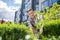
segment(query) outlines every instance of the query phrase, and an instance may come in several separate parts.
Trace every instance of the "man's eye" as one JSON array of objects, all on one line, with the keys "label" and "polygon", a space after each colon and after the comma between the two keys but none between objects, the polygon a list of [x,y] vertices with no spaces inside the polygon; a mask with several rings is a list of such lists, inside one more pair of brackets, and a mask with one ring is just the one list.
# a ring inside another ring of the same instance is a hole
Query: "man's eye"
[{"label": "man's eye", "polygon": [[31,12],[31,14],[32,14],[32,13]]}]

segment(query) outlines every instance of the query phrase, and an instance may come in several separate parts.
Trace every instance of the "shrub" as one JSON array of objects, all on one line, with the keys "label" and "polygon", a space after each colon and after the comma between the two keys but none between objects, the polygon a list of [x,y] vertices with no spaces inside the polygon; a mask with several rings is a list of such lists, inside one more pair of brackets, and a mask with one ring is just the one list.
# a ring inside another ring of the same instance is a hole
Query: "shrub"
[{"label": "shrub", "polygon": [[43,6],[42,9],[43,9],[42,12],[38,11],[39,12],[34,11],[37,15],[37,16],[39,19],[41,14],[42,15],[45,21],[46,20],[50,20],[55,19],[53,20],[58,19],[60,18],[60,5],[59,5],[56,3],[55,3],[51,6],[53,7],[47,7],[45,11]]},{"label": "shrub", "polygon": [[57,37],[55,36],[48,37],[42,36],[42,39],[40,40],[60,40],[60,36]]},{"label": "shrub", "polygon": [[27,35],[31,35],[30,36],[29,40],[33,40],[33,34],[31,30],[29,28],[22,24],[18,24],[8,23],[3,23],[5,24],[0,24],[0,37],[2,37],[2,40],[20,40],[18,39],[22,40],[20,39],[25,40],[25,36]]},{"label": "shrub", "polygon": [[60,19],[55,19],[57,20],[46,20],[44,23],[44,27],[43,34],[46,36],[50,35],[53,36],[54,35],[55,36],[59,36],[60,34]]},{"label": "shrub", "polygon": [[[45,11],[43,6],[42,8],[43,8],[42,12],[38,11],[39,12],[34,11],[37,15],[38,19],[40,19],[36,25],[36,28],[39,29],[43,26],[43,30],[40,32],[38,33],[41,33],[43,31],[42,35],[45,36],[46,36],[46,37],[42,37],[42,40],[49,40],[47,38],[47,36],[50,36],[50,39],[53,40],[55,39],[52,39],[55,38],[51,36],[56,36],[56,37],[60,36],[60,5],[59,5],[56,3],[51,6],[53,7],[47,7]],[[38,34],[40,36],[39,39],[40,37],[41,39],[41,34]],[[41,17],[42,14],[43,17]],[[43,19],[43,20],[42,21],[42,19]],[[52,38],[51,38],[51,37],[52,37]]]},{"label": "shrub", "polygon": [[[50,20],[48,21],[53,20],[60,19],[60,5],[59,5],[57,3],[53,4],[53,6],[51,8],[47,7],[45,11],[43,7],[42,10],[43,8],[42,12],[38,11],[39,12],[34,11],[37,15],[38,19],[40,19],[36,25],[36,28],[39,29],[44,25],[44,21],[46,20]],[[42,19],[43,19],[43,20],[42,21]],[[46,25],[47,25],[47,24],[46,23]]]}]

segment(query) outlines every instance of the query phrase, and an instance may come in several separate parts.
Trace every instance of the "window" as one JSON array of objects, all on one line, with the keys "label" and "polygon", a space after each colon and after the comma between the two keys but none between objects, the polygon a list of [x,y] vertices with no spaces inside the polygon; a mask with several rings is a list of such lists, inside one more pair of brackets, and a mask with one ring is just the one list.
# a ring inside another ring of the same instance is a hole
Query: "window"
[{"label": "window", "polygon": [[29,2],[30,0],[27,1]]},{"label": "window", "polygon": [[23,21],[27,20],[27,15],[24,15],[23,17]]},{"label": "window", "polygon": [[52,0],[49,0],[49,5],[50,7],[53,3]]},{"label": "window", "polygon": [[49,6],[53,6],[51,5],[59,0],[49,0]]},{"label": "window", "polygon": [[42,5],[44,8],[44,10],[47,6],[48,8],[48,1],[44,1],[42,4]]},{"label": "window", "polygon": [[27,10],[27,6],[25,9],[25,13]]},{"label": "window", "polygon": [[39,4],[39,0],[36,0],[36,4]]},{"label": "window", "polygon": [[25,9],[23,9],[24,14],[25,13]]},{"label": "window", "polygon": [[39,9],[39,5],[36,5],[36,11],[40,10]]},{"label": "window", "polygon": [[52,0],[53,3],[57,2],[57,0]]},{"label": "window", "polygon": [[29,0],[25,0],[25,3],[29,2],[27,1]]},{"label": "window", "polygon": [[25,4],[26,4],[32,0],[25,0]]},{"label": "window", "polygon": [[31,4],[28,4],[27,9],[31,9]]}]

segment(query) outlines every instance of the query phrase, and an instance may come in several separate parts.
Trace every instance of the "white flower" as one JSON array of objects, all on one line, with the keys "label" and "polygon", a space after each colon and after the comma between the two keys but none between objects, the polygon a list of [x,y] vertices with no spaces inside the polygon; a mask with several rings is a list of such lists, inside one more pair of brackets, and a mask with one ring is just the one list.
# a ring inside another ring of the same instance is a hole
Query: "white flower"
[{"label": "white flower", "polygon": [[30,37],[30,35],[26,35],[25,38],[25,39],[29,39]]},{"label": "white flower", "polygon": [[2,37],[0,35],[0,40],[2,40]]}]

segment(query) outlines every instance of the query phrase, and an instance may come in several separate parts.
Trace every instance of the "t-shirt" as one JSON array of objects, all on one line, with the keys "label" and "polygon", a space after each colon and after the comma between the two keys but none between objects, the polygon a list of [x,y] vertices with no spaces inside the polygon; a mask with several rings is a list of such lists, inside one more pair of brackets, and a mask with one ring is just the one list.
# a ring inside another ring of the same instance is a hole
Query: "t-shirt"
[{"label": "t-shirt", "polygon": [[36,18],[35,20],[34,18],[34,20],[29,17],[28,18],[27,22],[26,20],[26,24],[27,24],[29,28],[33,28],[34,27],[35,29],[36,25],[37,21],[38,23],[38,19],[36,15],[35,14]]}]

